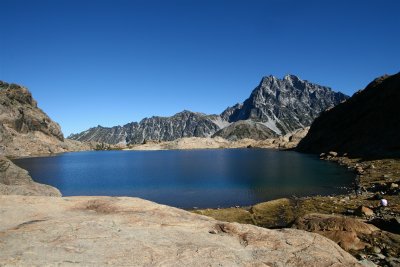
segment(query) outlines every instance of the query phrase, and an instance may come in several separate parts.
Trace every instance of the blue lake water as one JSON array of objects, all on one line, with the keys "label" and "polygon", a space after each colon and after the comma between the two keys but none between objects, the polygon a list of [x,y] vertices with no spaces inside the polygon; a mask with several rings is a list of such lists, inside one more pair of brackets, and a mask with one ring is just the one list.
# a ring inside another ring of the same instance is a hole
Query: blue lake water
[{"label": "blue lake water", "polygon": [[264,149],[223,149],[218,150],[180,150],[158,151],[98,151],[66,153],[55,156],[19,159],[13,160],[16,164],[28,170],[35,181],[57,187],[64,196],[88,195],[133,196],[150,200],[160,203],[183,208],[228,207],[238,205],[249,205],[281,197],[317,195],[327,195],[347,192],[351,186],[355,178],[353,174],[337,164],[320,160],[314,156],[290,151],[286,152]]}]

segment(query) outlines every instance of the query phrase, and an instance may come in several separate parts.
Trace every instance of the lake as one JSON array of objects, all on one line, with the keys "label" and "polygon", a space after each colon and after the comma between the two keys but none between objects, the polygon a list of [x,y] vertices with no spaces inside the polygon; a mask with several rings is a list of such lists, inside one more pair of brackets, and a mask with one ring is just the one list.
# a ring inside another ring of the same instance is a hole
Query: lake
[{"label": "lake", "polygon": [[51,185],[58,188],[64,196],[87,195],[129,196],[138,197],[181,208],[194,208],[244,206],[282,197],[338,194],[348,192],[354,182],[355,176],[345,168],[334,163],[320,160],[314,155],[303,154],[291,151],[285,152],[266,149],[217,149],[213,150],[179,150],[157,151],[97,151],[66,153],[54,156],[17,159],[13,161],[21,167],[28,170],[33,178],[37,182]]}]

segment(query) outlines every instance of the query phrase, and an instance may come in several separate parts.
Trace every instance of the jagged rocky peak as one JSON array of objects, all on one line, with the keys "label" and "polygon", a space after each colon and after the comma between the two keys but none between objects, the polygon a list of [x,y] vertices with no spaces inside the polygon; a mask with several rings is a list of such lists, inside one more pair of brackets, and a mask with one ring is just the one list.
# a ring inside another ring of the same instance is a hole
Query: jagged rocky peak
[{"label": "jagged rocky peak", "polygon": [[309,126],[312,122],[321,112],[338,104],[349,97],[339,92],[334,92],[328,87],[318,85],[301,79],[294,75],[287,75],[280,79],[271,75],[262,78],[261,82],[253,91],[248,99],[244,101],[243,105],[238,105],[229,108],[221,114],[230,122],[249,119],[263,123],[276,133],[282,135],[293,131],[297,129]]}]

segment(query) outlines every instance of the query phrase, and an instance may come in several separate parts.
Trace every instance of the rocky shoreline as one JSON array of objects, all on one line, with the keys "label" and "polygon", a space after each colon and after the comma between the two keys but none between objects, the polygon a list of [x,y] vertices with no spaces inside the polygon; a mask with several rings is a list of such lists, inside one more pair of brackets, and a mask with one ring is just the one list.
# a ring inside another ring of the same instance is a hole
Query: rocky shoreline
[{"label": "rocky shoreline", "polygon": [[[357,177],[354,189],[346,195],[328,196],[321,196],[279,199],[257,204],[250,207],[235,207],[224,209],[207,209],[193,210],[192,212],[213,217],[219,220],[252,224],[268,228],[278,229],[285,228],[296,228],[321,234],[333,240],[367,266],[374,264],[381,266],[400,266],[400,200],[399,193],[400,171],[400,159],[370,159],[350,158],[346,156],[340,156],[335,152],[320,154],[321,160],[328,160],[344,166],[356,173]],[[388,204],[385,208],[380,205],[380,199],[387,199]]]},{"label": "rocky shoreline", "polygon": [[3,156],[0,160],[0,246],[2,252],[0,256],[0,265],[11,266],[53,265],[70,266],[104,266],[140,265],[185,266],[189,265],[202,266],[244,266],[284,264],[286,266],[358,266],[357,261],[333,242],[319,235],[293,229],[271,230],[254,226],[220,221],[179,209],[136,198],[124,197],[62,197],[59,191],[53,187],[36,183],[32,180],[27,171],[20,168]]},{"label": "rocky shoreline", "polygon": [[[274,229],[295,228],[320,234],[334,241],[345,250],[357,258],[363,265],[370,266],[374,263],[380,266],[399,266],[400,242],[399,224],[400,206],[399,189],[400,161],[396,159],[380,159],[376,160],[354,159],[344,156],[339,156],[334,152],[319,155],[322,160],[328,160],[344,166],[357,174],[357,183],[348,195],[320,196],[279,199],[257,204],[250,207],[239,207],[224,209],[215,209],[195,210],[191,212],[208,216],[221,221],[244,223]],[[1,194],[43,195],[60,196],[59,191],[54,188],[38,184],[33,182],[26,171],[15,166],[8,160],[4,158],[1,162],[4,170],[10,170],[18,176],[29,177],[30,179],[18,179],[2,181]],[[388,202],[388,207],[379,207],[380,200],[384,197]]]},{"label": "rocky shoreline", "polygon": [[180,138],[173,141],[164,141],[160,142],[156,141],[148,141],[143,144],[129,145],[126,147],[122,147],[117,145],[111,146],[111,148],[127,150],[151,150],[192,149],[215,149],[238,148],[258,148],[285,149],[291,149],[297,146],[300,140],[307,134],[309,127],[298,129],[286,135],[262,140],[257,140],[245,138],[233,141],[225,139],[221,137],[207,137],[209,138],[192,137]]},{"label": "rocky shoreline", "polygon": [[[209,216],[221,221],[245,223],[272,229],[295,228],[320,234],[334,241],[345,250],[354,256],[365,265],[374,263],[380,266],[398,266],[400,262],[400,223],[400,200],[399,196],[400,172],[400,159],[368,159],[350,158],[334,152],[320,154],[320,159],[331,161],[344,166],[356,174],[355,186],[348,195],[327,196],[297,197],[279,199],[257,204],[250,207],[238,207],[223,209],[192,210],[193,213]],[[15,175],[13,181],[1,184],[1,194],[44,195],[60,196],[59,191],[54,188],[34,183],[25,170],[18,171],[14,168],[10,168]],[[204,142],[191,138],[174,141],[174,145],[166,146],[162,149],[197,149],[213,148],[208,142],[208,147],[204,147]],[[259,141],[253,141],[254,147],[276,149],[280,146],[261,146]],[[150,143],[142,145],[143,150],[152,150],[147,148],[160,144]],[[387,207],[380,206],[380,201],[383,197],[389,202]],[[2,161],[2,166],[12,166],[5,157]],[[266,140],[265,144],[271,144],[270,140]],[[220,146],[214,148],[231,148]],[[240,144],[244,144],[246,140],[242,140]],[[198,146],[193,146],[193,140]]]},{"label": "rocky shoreline", "polygon": [[[399,196],[400,172],[400,159],[370,159],[350,158],[345,155],[340,156],[335,152],[329,152],[320,154],[320,159],[331,161],[344,166],[357,175],[354,187],[347,195],[300,197],[278,199],[254,205],[250,207],[239,207],[220,209],[192,210],[193,213],[209,216],[221,221],[245,223],[272,229],[296,228],[320,234],[329,238],[358,259],[368,265],[374,263],[380,266],[398,266],[400,262],[400,231],[400,200]],[[44,195],[61,196],[57,189],[33,182],[26,171],[21,169],[9,168],[14,173],[21,174],[25,179],[1,184],[1,194]],[[221,142],[216,145],[203,138],[186,138],[175,141],[161,144],[163,149],[183,149],[232,148],[232,146],[221,146]],[[248,145],[246,140],[241,140],[236,147],[279,148],[286,149],[289,140],[298,140],[293,138],[267,140],[263,142],[251,140],[252,145]],[[160,144],[150,143],[141,145],[138,150],[150,150],[159,148]],[[381,207],[379,203],[383,197],[388,201],[388,207]],[[2,166],[12,166],[4,157]]]}]

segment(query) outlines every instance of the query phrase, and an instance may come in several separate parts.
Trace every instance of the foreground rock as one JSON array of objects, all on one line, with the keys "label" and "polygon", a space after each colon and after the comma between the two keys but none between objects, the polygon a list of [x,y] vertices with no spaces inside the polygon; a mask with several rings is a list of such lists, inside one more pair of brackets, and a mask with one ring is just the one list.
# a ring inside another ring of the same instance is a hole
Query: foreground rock
[{"label": "foreground rock", "polygon": [[20,195],[43,196],[62,196],[59,190],[53,187],[47,185],[41,184],[34,182],[27,171],[15,165],[11,161],[4,157],[0,156],[0,195]]},{"label": "foreground rock", "polygon": [[225,223],[203,216],[197,215],[178,209],[135,198],[91,197],[52,198],[47,197],[0,196],[0,230],[1,244],[0,265],[15,266],[73,265],[96,266],[141,266],[145,265],[158,266],[358,266],[357,261],[333,242],[319,235],[293,229],[277,230],[270,230],[248,225],[233,223]]},{"label": "foreground rock", "polygon": [[89,150],[92,146],[77,141],[64,139],[63,134],[59,125],[53,121],[38,107],[36,102],[27,88],[14,84],[10,84],[0,81],[0,155],[14,157],[28,156],[57,153],[69,151]]}]

